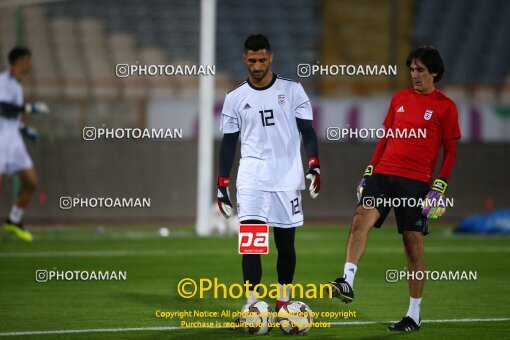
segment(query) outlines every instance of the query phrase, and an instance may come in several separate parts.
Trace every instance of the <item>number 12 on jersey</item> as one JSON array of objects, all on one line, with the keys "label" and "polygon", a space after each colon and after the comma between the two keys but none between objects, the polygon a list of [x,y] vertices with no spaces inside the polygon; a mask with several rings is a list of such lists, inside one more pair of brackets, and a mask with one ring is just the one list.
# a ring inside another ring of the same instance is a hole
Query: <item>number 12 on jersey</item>
[{"label": "number 12 on jersey", "polygon": [[275,125],[274,118],[273,110],[262,110],[258,112],[261,114],[262,125],[265,127]]}]

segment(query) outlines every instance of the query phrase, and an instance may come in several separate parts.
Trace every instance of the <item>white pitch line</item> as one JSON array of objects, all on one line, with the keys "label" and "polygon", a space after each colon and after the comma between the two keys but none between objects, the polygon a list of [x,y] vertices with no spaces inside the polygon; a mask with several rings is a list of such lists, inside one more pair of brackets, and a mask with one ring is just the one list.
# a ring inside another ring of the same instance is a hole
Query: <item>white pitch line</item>
[{"label": "white pitch line", "polygon": [[[139,251],[127,250],[83,251],[59,251],[23,252],[10,252],[0,253],[0,258],[19,258],[42,257],[113,257],[136,256],[185,256],[208,255],[233,255],[236,249],[230,250],[215,250],[199,249],[197,250],[178,250],[174,251],[166,250],[143,250]],[[510,247],[427,247],[424,253],[510,253]],[[376,254],[402,254],[403,250],[399,247],[385,247],[383,248],[368,248],[365,252]],[[318,255],[316,254],[337,254],[339,249],[326,249],[312,250],[308,251],[304,249],[298,252],[305,255],[308,254]]]},{"label": "white pitch line", "polygon": [[[182,330],[196,329],[200,327],[193,328],[189,327],[148,327],[126,328],[87,329],[79,330],[63,330],[41,331],[28,331],[8,332],[0,333],[0,336],[12,336],[35,335],[62,334],[89,333],[96,333],[103,332],[107,333],[114,332],[150,331]],[[463,323],[472,322],[493,322],[510,321],[510,318],[498,318],[476,319],[457,319],[423,320],[422,323],[450,323],[465,322]],[[398,321],[349,321],[347,322],[331,322],[332,325],[365,325],[378,324],[393,323]]]},{"label": "white pitch line", "polygon": [[[480,252],[487,253],[495,253],[510,252],[510,247],[506,246],[498,247],[458,247],[454,246],[442,247],[437,247],[432,246],[425,249],[425,252],[432,253],[476,253]],[[389,253],[396,252],[401,253],[402,251],[401,249],[393,248],[378,248],[374,249],[374,253],[383,253],[387,252]],[[366,253],[370,252],[368,248]]]},{"label": "white pitch line", "polygon": [[[428,320],[422,320],[422,323],[448,323],[471,322],[491,322],[510,321],[510,318],[490,318],[486,319],[450,319]],[[399,321],[397,319],[392,321],[360,321],[334,322],[330,322],[331,325],[368,325],[375,324],[394,323]]]},{"label": "white pitch line", "polygon": [[208,255],[236,255],[235,251],[231,251],[221,250],[217,251],[213,250],[205,250],[179,250],[175,251],[163,250],[143,250],[139,251],[127,250],[84,251],[53,251],[31,252],[16,252],[0,253],[0,258],[20,258],[43,257],[117,257],[140,256],[185,256]]},{"label": "white pitch line", "polygon": [[161,250],[136,251],[116,250],[110,251],[76,251],[40,252],[20,252],[0,253],[0,258],[19,258],[42,257],[113,257],[136,256],[159,256],[170,255],[171,253]]},{"label": "white pitch line", "polygon": [[139,327],[137,328],[120,328],[98,329],[70,330],[63,330],[41,331],[30,331],[12,332],[0,333],[0,336],[11,336],[34,335],[60,334],[90,333],[107,332],[118,332],[141,331],[157,331],[174,330],[185,329],[181,327]]}]

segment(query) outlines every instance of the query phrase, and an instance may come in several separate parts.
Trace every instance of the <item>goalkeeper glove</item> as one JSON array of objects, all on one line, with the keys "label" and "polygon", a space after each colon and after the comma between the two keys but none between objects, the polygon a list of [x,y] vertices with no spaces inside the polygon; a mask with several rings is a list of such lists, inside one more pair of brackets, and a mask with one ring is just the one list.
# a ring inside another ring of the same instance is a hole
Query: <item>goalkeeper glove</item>
[{"label": "goalkeeper glove", "polygon": [[36,143],[38,138],[38,134],[36,130],[33,128],[26,126],[25,124],[21,124],[19,129],[22,136],[26,138],[35,144]]},{"label": "goalkeeper glove", "polygon": [[228,188],[229,182],[229,177],[218,177],[217,180],[218,189],[217,196],[217,203],[220,211],[224,216],[227,220],[232,214],[232,204],[229,197],[229,192]]},{"label": "goalkeeper glove", "polygon": [[371,176],[373,172],[374,167],[372,165],[368,165],[364,173],[362,178],[358,184],[357,187],[356,191],[358,202],[359,202],[362,196],[363,191],[365,186],[367,177]]},{"label": "goalkeeper glove", "polygon": [[433,184],[431,189],[426,196],[422,206],[422,215],[432,219],[436,219],[444,215],[446,209],[445,202],[444,203],[445,198],[444,194],[446,190],[447,186],[446,180],[436,179]]},{"label": "goalkeeper glove", "polygon": [[37,102],[33,103],[26,103],[24,106],[26,115],[27,114],[44,114],[46,115],[50,113],[49,107],[48,107],[46,103],[42,102]]},{"label": "goalkeeper glove", "polygon": [[320,175],[320,163],[318,158],[317,157],[313,157],[309,159],[309,168],[307,172],[306,178],[310,180],[311,182],[309,187],[310,195],[314,200],[319,194],[321,184]]}]

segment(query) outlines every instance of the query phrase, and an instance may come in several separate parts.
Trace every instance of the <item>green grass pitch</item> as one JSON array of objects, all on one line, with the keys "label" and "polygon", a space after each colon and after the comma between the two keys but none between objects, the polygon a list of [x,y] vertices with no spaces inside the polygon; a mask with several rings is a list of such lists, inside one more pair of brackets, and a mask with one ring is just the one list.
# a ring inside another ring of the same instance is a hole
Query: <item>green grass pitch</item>
[{"label": "green grass pitch", "polygon": [[[184,299],[178,296],[176,288],[178,281],[187,277],[196,279],[217,277],[221,283],[232,284],[241,282],[241,256],[237,254],[237,238],[233,236],[202,238],[195,237],[191,228],[171,229],[169,238],[159,237],[156,227],[122,228],[113,226],[100,233],[85,227],[34,231],[36,242],[28,244],[11,239],[3,231],[0,235],[0,336],[45,339],[63,338],[76,339],[103,338],[177,338],[181,339],[228,338],[246,339],[253,336],[226,329],[180,328],[180,320],[156,318],[155,311],[199,310],[205,311],[240,310],[245,299],[213,299],[210,292],[203,298]],[[426,237],[426,259],[428,270],[477,271],[477,281],[427,281],[421,311],[423,321],[421,330],[411,336],[423,338],[453,338],[474,339],[510,338],[510,237],[454,236],[445,229],[431,226],[432,233]],[[356,311],[356,318],[342,319],[316,319],[325,322],[352,322],[348,324],[332,324],[330,328],[313,328],[305,338],[379,338],[396,336],[385,331],[390,320],[399,320],[406,313],[408,305],[407,282],[387,283],[384,277],[387,269],[406,269],[401,238],[392,225],[370,232],[367,251],[358,269],[355,284],[355,301],[347,306],[336,299],[303,299],[315,312],[330,311]],[[343,259],[348,228],[308,225],[298,230],[296,238],[297,264],[294,282],[319,284],[338,276],[343,269]],[[62,281],[36,282],[34,272],[39,269],[54,270],[127,271],[127,281]],[[270,240],[270,255],[263,255],[263,284],[276,283],[276,249]],[[280,329],[273,329],[268,337],[284,337]],[[40,333],[46,331],[68,331],[82,329],[82,333]],[[212,321],[197,317],[185,320]],[[213,321],[227,322],[228,318],[218,318]],[[264,299],[273,307],[274,301]],[[368,324],[351,324],[362,321]],[[155,330],[150,327],[164,327]]]}]

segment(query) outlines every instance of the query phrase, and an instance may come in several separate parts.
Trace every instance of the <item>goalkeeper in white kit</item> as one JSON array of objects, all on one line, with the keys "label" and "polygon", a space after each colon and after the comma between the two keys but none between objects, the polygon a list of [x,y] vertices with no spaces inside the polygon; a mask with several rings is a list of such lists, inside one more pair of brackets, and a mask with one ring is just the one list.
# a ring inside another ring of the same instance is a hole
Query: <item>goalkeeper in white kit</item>
[{"label": "goalkeeper in white kit", "polygon": [[49,109],[43,102],[27,103],[23,101],[23,92],[21,81],[30,71],[32,67],[31,54],[30,49],[19,46],[13,48],[8,55],[10,69],[0,73],[0,188],[5,175],[18,175],[21,181],[21,187],[7,219],[4,224],[4,229],[12,233],[22,240],[29,242],[33,240],[32,234],[23,227],[22,221],[23,215],[37,186],[37,175],[33,167],[32,161],[23,141],[22,134],[33,140],[36,136],[33,130],[24,126],[22,116],[28,114],[49,114]]},{"label": "goalkeeper in white kit", "polygon": [[[304,174],[300,150],[302,137],[309,165],[306,177],[311,181],[309,188],[311,197],[316,199],[320,190],[320,167],[317,138],[312,125],[313,116],[311,103],[303,88],[298,82],[277,76],[270,69],[273,58],[269,41],[264,35],[258,34],[247,37],[244,46],[243,61],[248,70],[248,79],[226,94],[221,119],[221,128],[224,133],[220,149],[217,205],[227,219],[233,212],[228,190],[230,172],[233,164],[237,142],[240,135],[241,143],[241,157],[237,179],[237,212],[241,224],[266,224],[273,228],[275,243],[278,251],[277,270],[280,291],[276,302],[277,310],[289,301],[290,292],[283,289],[283,285],[292,283],[296,264],[296,255],[294,245],[296,227],[303,225],[303,213],[301,195],[301,190],[305,189]],[[260,254],[243,254],[242,260],[243,280],[252,288],[261,282],[262,270]],[[257,302],[257,296],[251,288],[247,291],[248,303]]]}]

